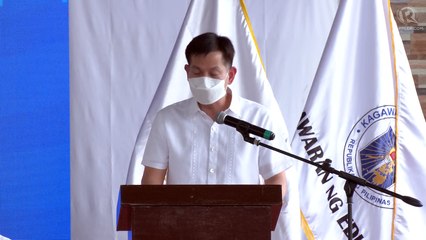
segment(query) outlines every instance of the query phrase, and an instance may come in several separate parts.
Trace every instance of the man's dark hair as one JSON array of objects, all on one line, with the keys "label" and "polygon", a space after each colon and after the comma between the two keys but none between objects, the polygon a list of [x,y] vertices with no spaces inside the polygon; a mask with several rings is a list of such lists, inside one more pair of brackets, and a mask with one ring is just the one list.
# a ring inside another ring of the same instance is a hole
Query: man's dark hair
[{"label": "man's dark hair", "polygon": [[186,58],[189,65],[190,63],[191,56],[198,55],[206,55],[214,51],[220,51],[223,57],[225,65],[229,65],[230,68],[232,65],[235,52],[233,45],[229,38],[222,36],[216,34],[211,32],[207,32],[196,37],[189,43],[185,51]]}]

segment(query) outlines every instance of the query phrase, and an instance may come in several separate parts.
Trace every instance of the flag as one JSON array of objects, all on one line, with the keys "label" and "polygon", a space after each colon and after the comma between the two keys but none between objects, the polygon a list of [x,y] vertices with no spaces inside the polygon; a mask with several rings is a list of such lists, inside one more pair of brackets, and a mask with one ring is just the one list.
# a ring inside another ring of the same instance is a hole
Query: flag
[{"label": "flag", "polygon": [[[423,156],[426,151],[426,126],[415,89],[411,72],[401,39],[394,21],[388,0],[368,0],[360,1],[342,0],[340,4],[303,113],[292,141],[292,147],[296,154],[303,156],[310,161],[322,164],[329,159],[333,168],[344,171],[385,189],[416,198],[425,203],[426,186],[423,182],[426,177],[426,161]],[[299,181],[300,197],[300,207],[307,224],[304,229],[309,239],[346,239],[348,234],[348,210],[344,188],[345,181],[336,175],[327,173],[316,167],[299,162],[297,166],[298,173],[303,181]],[[353,198],[353,239],[417,239],[422,236],[426,222],[426,209],[415,207],[383,193],[364,186],[356,186]]]},{"label": "flag", "polygon": [[10,240],[10,239],[4,236],[0,235],[0,240]]},{"label": "flag", "polygon": [[[234,64],[239,70],[231,87],[234,93],[241,96],[264,105],[280,116],[285,127],[285,123],[279,107],[267,78],[250,24],[244,2],[235,0],[220,0],[216,1],[204,0],[197,0],[190,3],[175,45],[160,83],[138,134],[129,168],[127,180],[127,184],[140,184],[143,169],[141,163],[144,150],[154,117],[159,110],[168,105],[187,98],[191,96],[189,88],[186,84],[186,74],[183,67],[186,63],[184,51],[188,43],[195,37],[205,32],[214,32],[220,35],[227,36],[233,42],[235,49],[235,55]],[[294,234],[300,237],[299,215],[297,187],[290,187],[293,197],[288,201],[287,208],[283,209],[286,213],[284,218],[280,218],[277,229],[273,235],[278,239]],[[290,171],[287,176],[292,176]],[[292,240],[298,237],[291,237]]]}]

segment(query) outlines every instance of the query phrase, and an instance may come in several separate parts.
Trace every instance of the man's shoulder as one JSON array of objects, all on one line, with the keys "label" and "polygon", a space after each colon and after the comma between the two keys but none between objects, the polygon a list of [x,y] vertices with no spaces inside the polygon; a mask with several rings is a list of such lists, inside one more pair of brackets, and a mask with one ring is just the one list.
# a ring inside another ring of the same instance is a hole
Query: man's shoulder
[{"label": "man's shoulder", "polygon": [[269,107],[254,101],[241,97],[239,99],[240,110],[237,114],[242,118],[247,120],[251,119],[253,123],[261,124],[265,124],[274,122],[276,124],[283,125],[285,123],[282,123],[284,120],[281,115],[281,111],[273,107]]},{"label": "man's shoulder", "polygon": [[248,99],[243,97],[239,97],[239,102],[241,109],[244,109],[244,111],[251,111],[263,114],[269,114],[269,109],[265,106],[259,103]]},{"label": "man's shoulder", "polygon": [[163,115],[167,115],[167,116],[179,114],[186,114],[190,112],[193,107],[194,103],[194,99],[193,98],[189,98],[178,102],[176,102],[165,107],[158,112],[158,114]]}]

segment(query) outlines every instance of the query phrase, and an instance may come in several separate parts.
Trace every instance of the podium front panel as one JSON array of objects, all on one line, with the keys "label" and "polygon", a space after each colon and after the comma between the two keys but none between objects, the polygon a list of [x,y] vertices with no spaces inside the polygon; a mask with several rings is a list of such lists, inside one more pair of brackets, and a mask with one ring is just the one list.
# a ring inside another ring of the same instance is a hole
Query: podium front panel
[{"label": "podium front panel", "polygon": [[281,186],[277,185],[122,185],[121,190],[121,206],[117,230],[131,230],[133,234],[133,239],[151,240],[182,239],[220,240],[225,239],[235,240],[239,239],[246,240],[263,240],[270,239],[271,233],[275,228],[282,203],[281,196]]},{"label": "podium front panel", "polygon": [[134,240],[142,240],[146,239],[155,240],[224,240],[235,240],[239,239],[244,240],[248,240],[271,239],[271,234],[270,228],[271,220],[271,208],[264,206],[247,206],[243,207],[239,206],[164,206],[140,206],[134,208],[132,226]]}]

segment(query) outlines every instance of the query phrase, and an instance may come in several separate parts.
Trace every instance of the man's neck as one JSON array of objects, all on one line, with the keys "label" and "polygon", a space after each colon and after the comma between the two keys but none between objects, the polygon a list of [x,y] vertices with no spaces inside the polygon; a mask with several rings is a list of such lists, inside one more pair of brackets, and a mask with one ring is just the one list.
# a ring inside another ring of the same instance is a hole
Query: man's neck
[{"label": "man's neck", "polygon": [[198,103],[199,106],[201,110],[207,114],[213,121],[215,121],[218,113],[222,111],[224,111],[229,108],[232,100],[232,93],[229,91],[227,91],[227,93],[225,96],[214,103],[209,105],[203,105]]}]

